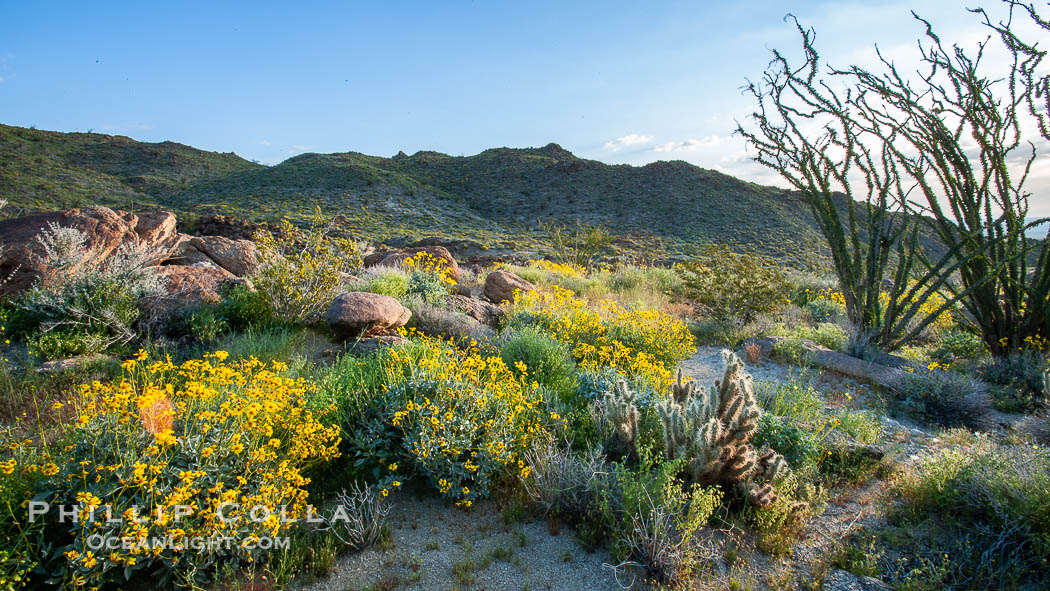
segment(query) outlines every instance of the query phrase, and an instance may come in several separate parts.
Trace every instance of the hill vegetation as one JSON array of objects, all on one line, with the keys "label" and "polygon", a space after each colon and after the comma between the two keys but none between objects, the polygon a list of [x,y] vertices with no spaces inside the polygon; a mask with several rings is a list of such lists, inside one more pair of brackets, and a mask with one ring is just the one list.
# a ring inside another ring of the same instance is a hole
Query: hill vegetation
[{"label": "hill vegetation", "polygon": [[466,158],[426,151],[387,158],[356,153],[302,154],[270,167],[251,162],[235,154],[209,152],[172,142],[144,143],[126,137],[89,133],[60,133],[0,125],[0,196],[21,211],[53,210],[85,204],[100,204],[132,211],[153,206],[169,207],[180,213],[226,213],[257,220],[304,215],[318,207],[338,219],[348,232],[388,240],[436,235],[461,239],[465,234],[486,245],[534,240],[537,220],[599,224],[620,235],[667,253],[681,252],[697,242],[735,243],[741,248],[792,260],[822,248],[812,219],[800,198],[777,188],[761,186],[680,161],[650,163],[646,166],[610,165],[577,157],[555,144],[526,149],[494,148]]}]

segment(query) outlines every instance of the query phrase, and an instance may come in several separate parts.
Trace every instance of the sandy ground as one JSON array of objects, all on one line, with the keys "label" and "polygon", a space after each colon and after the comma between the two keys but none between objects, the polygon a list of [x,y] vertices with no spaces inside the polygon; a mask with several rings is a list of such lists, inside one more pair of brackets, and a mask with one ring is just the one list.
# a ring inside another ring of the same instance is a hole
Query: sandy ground
[{"label": "sandy ground", "polygon": [[633,589],[648,589],[640,580],[624,569],[620,569],[618,585],[609,554],[603,550],[588,553],[578,542],[571,529],[563,528],[553,536],[546,520],[506,524],[493,502],[484,502],[464,511],[435,498],[414,498],[405,493],[394,499],[388,522],[392,531],[393,545],[386,549],[375,548],[343,557],[329,577],[299,588],[312,591],[407,590],[445,590],[464,589],[498,591],[548,590],[581,591],[618,590],[626,588],[636,579]]}]

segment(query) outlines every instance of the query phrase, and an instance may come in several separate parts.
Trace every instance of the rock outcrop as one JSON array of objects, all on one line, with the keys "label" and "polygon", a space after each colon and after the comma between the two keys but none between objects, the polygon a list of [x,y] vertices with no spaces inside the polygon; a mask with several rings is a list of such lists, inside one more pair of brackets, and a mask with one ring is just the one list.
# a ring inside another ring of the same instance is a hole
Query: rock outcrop
[{"label": "rock outcrop", "polygon": [[413,314],[394,297],[366,292],[348,292],[340,295],[331,304],[326,316],[326,323],[338,339],[343,339],[380,334],[385,331],[404,326]]},{"label": "rock outcrop", "polygon": [[191,303],[215,303],[221,301],[220,287],[225,281],[235,279],[234,275],[224,269],[216,267],[196,265],[166,265],[156,268],[157,272],[161,279],[161,284],[169,298],[177,300],[180,305]]},{"label": "rock outcrop", "polygon": [[486,278],[483,291],[484,295],[492,302],[497,304],[507,301],[513,301],[517,291],[526,292],[536,291],[536,286],[531,283],[512,273],[501,270],[497,270],[490,273]]},{"label": "rock outcrop", "polygon": [[461,312],[482,323],[489,326],[495,326],[502,320],[505,315],[504,310],[498,306],[489,302],[456,294],[446,296],[446,304],[449,309],[456,311]]},{"label": "rock outcrop", "polygon": [[[861,359],[828,349],[811,341],[803,340],[802,345],[806,355],[807,362],[813,366],[837,372],[841,374],[873,383],[896,392],[903,391],[905,382],[908,378],[909,373],[904,370]],[[758,339],[747,339],[741,347],[754,343],[761,348],[763,356],[767,356],[771,353],[778,342],[789,340],[783,337],[769,337]]]},{"label": "rock outcrop", "polygon": [[233,239],[220,236],[192,236],[181,235],[175,251],[168,260],[166,264],[185,265],[212,265],[225,270],[238,277],[249,277],[259,268],[259,251],[251,240]]},{"label": "rock outcrop", "polygon": [[27,289],[39,280],[46,282],[54,272],[41,259],[45,253],[37,237],[50,226],[71,227],[82,231],[87,237],[86,247],[92,251],[94,261],[105,260],[124,244],[137,245],[152,253],[155,263],[166,259],[176,244],[175,217],[170,211],[156,211],[141,215],[117,211],[100,205],[32,215],[0,221],[0,243],[4,247],[3,260],[0,264],[0,277],[11,277],[0,288],[0,294],[13,294]]}]

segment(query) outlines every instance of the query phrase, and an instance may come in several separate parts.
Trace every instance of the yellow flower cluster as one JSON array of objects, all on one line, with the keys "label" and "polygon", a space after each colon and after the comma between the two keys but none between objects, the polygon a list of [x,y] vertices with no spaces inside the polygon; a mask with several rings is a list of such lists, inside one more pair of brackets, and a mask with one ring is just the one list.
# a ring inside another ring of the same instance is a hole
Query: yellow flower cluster
[{"label": "yellow flower cluster", "polygon": [[550,272],[559,275],[567,277],[581,277],[583,274],[583,270],[576,266],[569,264],[562,264],[547,260],[542,259],[540,260],[530,260],[527,266]]},{"label": "yellow flower cluster", "polygon": [[829,288],[823,288],[815,292],[806,287],[805,292],[808,297],[814,300],[821,300],[831,302],[845,309],[845,298],[841,291],[834,290]]},{"label": "yellow flower cluster", "polygon": [[457,283],[451,276],[451,268],[448,262],[444,259],[425,251],[421,251],[401,262],[402,268],[408,272],[420,272],[426,274],[434,275],[440,278],[442,282],[448,285],[454,285]]},{"label": "yellow flower cluster", "polygon": [[658,311],[630,308],[609,300],[599,302],[593,309],[567,289],[552,287],[549,291],[520,294],[512,309],[513,314],[525,313],[538,322],[558,340],[569,346],[581,368],[592,372],[609,366],[625,376],[638,377],[646,380],[659,390],[669,388],[672,381],[673,368],[681,361],[695,353],[694,340],[687,328],[680,320]]},{"label": "yellow flower cluster", "polygon": [[[71,549],[65,553],[67,581],[103,582],[106,572],[168,564],[211,564],[217,561],[250,561],[260,550],[251,544],[265,536],[272,536],[293,526],[279,517],[296,518],[305,515],[307,498],[305,469],[338,456],[339,432],[337,425],[326,426],[321,419],[334,408],[311,410],[307,396],[315,388],[310,382],[280,376],[281,364],[268,365],[254,358],[225,364],[227,354],[222,351],[177,365],[168,360],[148,362],[145,352],[125,363],[123,378],[113,383],[94,382],[81,386],[77,400],[76,439],[80,441],[59,472],[48,465],[39,468],[45,474],[53,474],[54,502],[79,502],[83,519],[76,525]],[[240,543],[233,548],[179,549],[178,542],[226,536]],[[119,547],[104,555],[92,554],[89,542],[96,534],[123,542]],[[171,539],[176,546],[148,544],[153,539]],[[106,515],[124,516],[122,520],[105,520]]]},{"label": "yellow flower cluster", "polygon": [[[393,405],[389,423],[397,435],[396,447],[414,469],[430,479],[441,493],[454,499],[462,506],[469,506],[475,500],[488,494],[491,483],[500,477],[526,475],[532,470],[524,461],[524,453],[540,438],[547,438],[550,425],[560,424],[559,418],[543,409],[543,391],[538,384],[511,370],[499,356],[485,355],[472,346],[462,350],[440,340],[420,336],[413,347],[390,350],[384,368],[385,397]],[[395,462],[386,467],[392,472],[399,466]]]}]

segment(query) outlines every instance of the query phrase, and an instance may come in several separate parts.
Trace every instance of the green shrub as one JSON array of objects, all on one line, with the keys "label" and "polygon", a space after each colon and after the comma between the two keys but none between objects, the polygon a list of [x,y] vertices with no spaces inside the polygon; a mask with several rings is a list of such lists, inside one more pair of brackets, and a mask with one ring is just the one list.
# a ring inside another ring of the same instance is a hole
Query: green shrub
[{"label": "green shrub", "polygon": [[371,269],[365,278],[367,282],[365,290],[374,293],[390,296],[400,300],[409,292],[410,286],[410,280],[408,275],[403,271],[399,269],[390,268],[379,270]]},{"label": "green shrub", "polygon": [[721,318],[717,317],[704,317],[691,324],[690,328],[699,343],[711,346],[723,346],[734,348],[749,337],[755,336],[744,321],[740,318],[732,317]]},{"label": "green shrub", "polygon": [[1027,350],[1009,354],[1006,358],[997,359],[986,365],[981,370],[982,377],[993,386],[992,392],[995,398],[996,407],[1006,412],[1030,412],[1045,406],[1050,395],[1046,385],[1048,366],[1045,354],[1037,351]]},{"label": "green shrub", "polygon": [[946,427],[963,426],[978,430],[987,429],[991,423],[991,401],[983,385],[978,381],[961,373],[950,370],[933,369],[929,371],[918,371],[907,376],[901,394],[904,405],[914,413],[932,422]]},{"label": "green shrub", "polygon": [[975,360],[982,356],[985,350],[984,345],[979,335],[967,331],[953,330],[942,336],[934,350],[930,354],[931,358],[943,364],[951,364],[963,360],[970,361]]},{"label": "green shrub", "polygon": [[[787,325],[781,322],[775,325],[767,336],[779,336],[799,341],[804,340],[809,340],[829,349],[843,351],[846,347],[849,339],[847,334],[840,325],[829,322],[823,322],[813,326],[802,324]],[[794,361],[798,362],[794,357],[790,357]]]},{"label": "green shrub", "polygon": [[221,292],[222,298],[216,309],[218,315],[224,320],[231,330],[244,331],[252,327],[261,327],[270,324],[273,320],[272,311],[268,303],[266,295],[245,283],[240,284],[224,285]]},{"label": "green shrub", "polygon": [[229,325],[220,313],[215,307],[206,305],[191,308],[185,311],[183,319],[188,334],[198,341],[208,343],[213,341],[229,330]]},{"label": "green shrub", "polygon": [[845,307],[838,301],[828,298],[816,298],[809,300],[806,304],[806,308],[815,322],[834,322],[845,317]]},{"label": "green shrub", "polygon": [[340,285],[342,275],[356,271],[361,265],[361,246],[354,241],[334,236],[330,225],[325,224],[318,213],[308,228],[299,231],[287,220],[281,221],[279,232],[259,231],[254,238],[260,254],[260,267],[252,279],[254,286],[263,296],[274,317],[286,323],[296,324],[312,322],[318,319],[331,303]]},{"label": "green shrub", "polygon": [[55,360],[78,356],[102,353],[107,349],[107,335],[86,332],[75,329],[55,329],[48,332],[39,332],[27,337],[26,342],[28,352],[38,358],[46,361]]},{"label": "green shrub", "polygon": [[408,279],[408,283],[405,295],[410,296],[417,296],[425,302],[433,306],[443,306],[445,302],[445,298],[449,292],[447,283],[442,277],[436,274],[418,270],[412,272]]},{"label": "green shrub", "polygon": [[760,420],[752,442],[758,448],[769,447],[781,454],[792,468],[815,461],[821,453],[821,445],[813,438],[813,433],[779,417],[765,413]]},{"label": "green shrub", "polygon": [[577,383],[575,371],[576,366],[571,353],[566,345],[552,338],[546,333],[534,327],[527,327],[522,329],[511,331],[504,337],[500,349],[500,355],[507,366],[513,368],[516,373],[522,375],[517,366],[519,362],[525,365],[524,375],[530,380],[534,380],[564,400],[568,400],[575,394]]},{"label": "green shrub", "polygon": [[592,546],[608,544],[616,560],[636,560],[646,566],[647,574],[658,582],[675,585],[698,565],[697,547],[700,531],[721,504],[722,494],[716,487],[684,489],[675,477],[680,468],[680,462],[658,461],[653,453],[643,448],[636,468],[620,463],[607,464],[596,452],[580,455],[548,445],[530,453],[530,463],[534,468],[531,478],[522,481],[530,497],[546,511],[575,525],[585,544]]},{"label": "green shrub", "polygon": [[707,307],[712,315],[721,318],[738,316],[749,322],[758,313],[772,311],[787,301],[788,287],[785,276],[776,261],[759,255],[736,253],[725,245],[711,245],[703,249],[696,259],[679,264],[678,268],[682,275],[686,294]]},{"label": "green shrub", "polygon": [[810,354],[805,345],[804,339],[797,337],[790,337],[783,340],[779,340],[774,343],[773,349],[771,354],[774,359],[782,363],[786,363],[801,366],[808,366]]},{"label": "green shrub", "polygon": [[777,489],[780,493],[767,506],[752,506],[744,513],[756,536],[756,548],[773,556],[782,557],[788,555],[800,537],[810,517],[822,510],[825,499],[823,490],[811,484],[802,482],[797,473],[792,472],[777,481]]},{"label": "green shrub", "polygon": [[[101,351],[126,344],[137,336],[136,323],[139,317],[139,301],[160,291],[159,280],[148,266],[153,254],[137,247],[123,246],[105,259],[87,246],[87,236],[79,230],[52,224],[39,235],[38,239],[45,253],[42,261],[56,272],[47,282],[37,284],[14,301],[14,305],[20,309],[19,328],[27,334],[41,352],[48,351],[53,354],[69,350]],[[49,337],[43,336],[56,330],[61,334]],[[86,340],[79,345],[73,344],[78,338]]]},{"label": "green shrub", "polygon": [[547,233],[554,258],[560,263],[574,266],[578,268],[585,268],[590,266],[601,256],[609,251],[614,237],[606,228],[583,223],[578,220],[574,225],[563,225],[552,221],[540,222],[540,230]]},{"label": "green shrub", "polygon": [[[903,475],[896,487],[904,502],[891,516],[891,521],[911,534],[903,539],[915,544],[898,550],[905,558],[928,553],[930,547],[950,557],[950,570],[945,572],[939,588],[987,589],[993,588],[1014,589],[1041,588],[1050,574],[1050,563],[1045,559],[1050,552],[1050,455],[1046,448],[1034,449],[1030,446],[1000,446],[980,437],[976,443],[968,448],[943,450],[929,454]],[[911,570],[895,574],[894,579],[920,578]],[[924,528],[923,524],[935,524],[934,528]]]},{"label": "green shrub", "polygon": [[813,425],[827,421],[824,409],[825,403],[823,395],[817,390],[805,382],[804,374],[781,382],[761,382],[756,396],[762,409],[767,413]]},{"label": "green shrub", "polygon": [[870,445],[875,443],[881,434],[883,427],[878,415],[872,411],[841,410],[837,416],[839,420],[838,428],[852,438],[858,443],[864,445]]},{"label": "green shrub", "polygon": [[[408,475],[420,475],[442,495],[465,507],[488,495],[494,483],[505,478],[527,477],[531,468],[524,463],[524,455],[536,441],[551,436],[550,427],[563,428],[562,418],[545,409],[544,389],[515,375],[498,356],[487,355],[475,348],[459,350],[444,342],[421,337],[411,345],[390,348],[370,360],[340,365],[340,371],[349,371],[350,379],[339,378],[321,390],[341,406],[341,416],[354,419],[354,424],[344,423],[355,465],[385,486],[393,487]],[[375,390],[362,392],[366,385]]]}]

